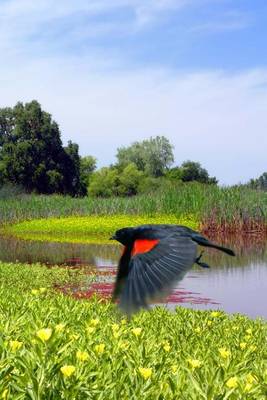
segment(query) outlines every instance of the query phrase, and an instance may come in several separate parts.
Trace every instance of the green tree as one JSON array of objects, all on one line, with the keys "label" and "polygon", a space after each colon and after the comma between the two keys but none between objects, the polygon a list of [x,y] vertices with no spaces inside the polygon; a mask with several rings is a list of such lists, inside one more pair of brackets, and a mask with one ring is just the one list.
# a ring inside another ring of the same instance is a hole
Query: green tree
[{"label": "green tree", "polygon": [[126,196],[130,196],[134,195],[138,193],[139,189],[140,182],[142,182],[144,178],[144,173],[138,170],[135,164],[131,163],[121,170],[114,166],[101,168],[101,169],[93,173],[90,179],[89,186],[89,195],[96,197]]},{"label": "green tree", "polygon": [[78,146],[70,141],[66,148],[63,148],[58,125],[51,118],[50,114],[42,110],[40,105],[36,100],[26,104],[18,103],[13,109],[9,108],[0,109],[0,171],[4,182],[9,182],[16,185],[21,185],[28,191],[36,191],[40,193],[68,193],[72,195],[83,195],[85,192],[80,180],[80,161],[78,153]]},{"label": "green tree", "polygon": [[119,184],[118,191],[120,195],[127,196],[136,195],[138,191],[139,186],[144,176],[143,172],[138,170],[136,165],[133,163],[129,163],[123,170],[119,175]]},{"label": "green tree", "polygon": [[88,188],[89,183],[91,175],[95,170],[97,161],[95,157],[88,155],[90,156],[81,157],[80,160],[80,164],[81,180],[86,187]]},{"label": "green tree", "polygon": [[185,161],[181,166],[181,180],[185,182],[196,181],[207,184],[217,184],[217,179],[214,177],[209,177],[207,170],[203,168],[199,162],[187,161]]},{"label": "green tree", "polygon": [[170,169],[166,174],[166,178],[167,178],[174,181],[181,181],[182,179],[183,169],[177,166],[175,167]]},{"label": "green tree", "polygon": [[251,179],[249,183],[249,186],[255,189],[257,189],[267,191],[267,172],[264,172],[259,178],[255,179]]},{"label": "green tree", "polygon": [[14,128],[15,124],[15,118],[14,113],[12,108],[3,108],[1,109],[0,110],[0,151],[3,145],[3,144],[11,140],[12,140],[12,132]]},{"label": "green tree", "polygon": [[90,182],[88,191],[90,196],[99,197],[109,197],[118,195],[119,178],[119,174],[117,168],[112,168],[104,167],[99,170],[93,173]]},{"label": "green tree", "polygon": [[148,176],[156,177],[163,176],[173,162],[174,160],[173,151],[173,147],[167,138],[163,136],[156,136],[155,138],[151,138],[147,140],[143,140],[142,142],[136,142],[128,147],[122,147],[117,150],[117,154],[118,166],[121,169],[125,168],[128,164],[133,163],[137,166],[138,170],[145,172]]},{"label": "green tree", "polygon": [[85,195],[87,192],[87,185],[82,181],[81,176],[81,162],[79,154],[79,148],[78,144],[69,141],[67,147],[64,147],[64,152],[65,152],[63,165],[64,169],[62,173],[64,177],[64,185],[68,190],[69,193],[74,196],[77,195]]}]

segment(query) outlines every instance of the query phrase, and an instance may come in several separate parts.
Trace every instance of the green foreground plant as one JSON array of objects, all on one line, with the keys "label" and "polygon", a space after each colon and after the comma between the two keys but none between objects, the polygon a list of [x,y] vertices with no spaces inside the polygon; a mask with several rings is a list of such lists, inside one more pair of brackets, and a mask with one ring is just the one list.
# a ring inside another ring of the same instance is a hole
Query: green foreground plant
[{"label": "green foreground plant", "polygon": [[95,298],[88,301],[79,301],[51,290],[53,278],[40,270],[49,271],[39,265],[7,264],[1,263],[0,308],[1,327],[0,332],[1,366],[0,395],[4,399],[114,399],[203,399],[249,399],[265,400],[267,385],[266,344],[267,324],[260,319],[253,321],[241,315],[230,316],[220,311],[196,311],[178,307],[173,313],[159,306],[150,311],[141,312],[128,321],[118,313],[117,308],[108,301],[104,302]]}]

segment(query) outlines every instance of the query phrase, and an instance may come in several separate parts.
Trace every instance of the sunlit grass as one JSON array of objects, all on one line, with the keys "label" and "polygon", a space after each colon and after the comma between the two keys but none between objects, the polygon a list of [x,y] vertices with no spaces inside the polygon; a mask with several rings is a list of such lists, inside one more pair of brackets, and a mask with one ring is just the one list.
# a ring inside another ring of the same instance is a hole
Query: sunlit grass
[{"label": "sunlit grass", "polygon": [[[267,374],[266,365],[266,323],[259,319],[254,321],[240,315],[229,316],[221,311],[195,311],[178,307],[175,312],[170,312],[160,306],[149,312],[141,312],[128,321],[119,313],[114,305],[94,299],[87,301],[78,301],[54,292],[52,282],[60,271],[52,272],[39,265],[8,264],[0,263],[0,315],[1,327],[0,334],[1,366],[0,397],[10,399],[142,399],[251,399],[264,400],[266,395]],[[66,270],[63,270],[61,278],[65,279]]]},{"label": "sunlit grass", "polygon": [[60,286],[67,284],[74,286],[79,284],[84,278],[84,274],[83,271],[77,269],[63,268],[56,265],[50,268],[45,267],[39,263],[31,265],[18,262],[16,263],[8,263],[0,261],[0,283],[6,290],[11,292],[15,290],[21,293],[25,291],[29,291],[44,287],[47,289],[53,289],[55,285]]},{"label": "sunlit grass", "polygon": [[123,227],[154,223],[156,224],[165,223],[186,225],[196,230],[199,226],[198,222],[192,217],[188,216],[183,218],[178,218],[173,215],[163,215],[150,217],[146,216],[121,215],[101,216],[93,215],[89,217],[76,217],[54,218],[26,221],[5,227],[2,231],[6,233],[12,234],[25,239],[42,240],[63,242],[102,243],[110,243],[109,238],[116,230]]}]

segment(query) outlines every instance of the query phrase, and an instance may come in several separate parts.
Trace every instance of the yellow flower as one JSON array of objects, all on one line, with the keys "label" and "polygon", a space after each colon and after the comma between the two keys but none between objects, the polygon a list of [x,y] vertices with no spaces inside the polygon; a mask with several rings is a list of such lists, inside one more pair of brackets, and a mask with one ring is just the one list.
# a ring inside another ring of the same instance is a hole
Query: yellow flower
[{"label": "yellow flower", "polygon": [[245,342],[241,342],[239,346],[240,346],[241,350],[243,350],[247,347],[247,343]]},{"label": "yellow flower", "polygon": [[150,378],[152,374],[152,369],[150,368],[145,368],[139,367],[139,371],[141,376],[146,380]]},{"label": "yellow flower", "polygon": [[113,331],[113,337],[116,339],[118,339],[120,336],[121,335],[120,332],[116,331]]},{"label": "yellow flower", "polygon": [[142,329],[143,328],[136,327],[138,328],[134,328],[133,327],[132,332],[136,337],[139,336],[140,336]]},{"label": "yellow flower", "polygon": [[226,386],[229,388],[236,388],[238,385],[238,378],[236,377],[232,377],[228,379],[226,383]]},{"label": "yellow flower", "polygon": [[176,365],[172,365],[171,368],[173,374],[175,374],[177,372],[178,368],[178,366]]},{"label": "yellow flower", "polygon": [[44,293],[48,290],[45,288],[40,288],[39,290],[42,295]]},{"label": "yellow flower", "polygon": [[166,382],[164,382],[160,384],[160,389],[165,392],[169,390],[169,384]]},{"label": "yellow flower", "polygon": [[211,312],[211,316],[214,317],[216,317],[220,315],[220,312],[216,311],[212,311],[214,312]]},{"label": "yellow flower", "polygon": [[8,389],[6,389],[2,392],[1,397],[3,399],[7,399],[8,397],[7,398],[8,394]]},{"label": "yellow flower", "polygon": [[249,335],[253,334],[252,333],[252,329],[250,328],[246,330],[246,333]]},{"label": "yellow flower", "polygon": [[257,382],[257,380],[250,372],[246,377],[246,384],[244,388],[244,392],[248,392],[253,388],[253,384]]},{"label": "yellow flower", "polygon": [[34,295],[38,295],[39,293],[40,292],[36,289],[32,289],[31,293]]},{"label": "yellow flower", "polygon": [[129,345],[129,343],[127,342],[123,342],[119,344],[119,348],[123,350],[124,350],[128,349]]},{"label": "yellow flower", "polygon": [[212,325],[212,321],[208,320],[210,321],[207,321],[207,325],[210,326]]},{"label": "yellow flower", "polygon": [[89,354],[85,351],[79,351],[79,349],[76,353],[76,358],[81,361],[87,361],[89,358]]},{"label": "yellow flower", "polygon": [[9,343],[11,349],[14,353],[17,349],[18,350],[22,347],[23,343],[23,342],[15,340],[13,342],[12,339]]},{"label": "yellow flower", "polygon": [[188,362],[193,369],[200,367],[202,363],[200,360],[194,359],[188,359]]},{"label": "yellow flower", "polygon": [[222,358],[228,358],[230,355],[231,354],[230,351],[223,347],[224,348],[219,348],[219,352]]},{"label": "yellow flower", "polygon": [[234,326],[231,328],[235,331],[239,329],[239,327],[238,326]]},{"label": "yellow flower", "polygon": [[65,324],[60,323],[55,326],[55,331],[58,332],[62,332],[65,328]]},{"label": "yellow flower", "polygon": [[251,390],[253,385],[251,383],[247,383],[244,388],[244,392],[250,392],[250,390]]},{"label": "yellow flower", "polygon": [[98,318],[96,319],[91,319],[90,324],[91,325],[95,327],[96,326],[99,324],[100,320]]},{"label": "yellow flower", "polygon": [[72,333],[74,334],[70,334],[70,338],[71,340],[75,340],[79,339],[79,334],[78,334]]},{"label": "yellow flower", "polygon": [[246,382],[250,384],[251,384],[255,382],[256,382],[256,378],[250,373],[246,376]]},{"label": "yellow flower", "polygon": [[52,334],[52,329],[48,328],[43,328],[45,329],[41,329],[37,331],[37,336],[43,341],[48,341]]},{"label": "yellow flower", "polygon": [[201,331],[201,329],[202,328],[199,327],[195,328],[195,332],[198,333],[202,332]]},{"label": "yellow flower", "polygon": [[170,344],[168,343],[170,342],[166,342],[163,346],[163,349],[167,352],[169,352],[171,348]]},{"label": "yellow flower", "polygon": [[105,344],[98,344],[100,345],[96,345],[95,348],[96,353],[101,354],[103,353],[105,348]]},{"label": "yellow flower", "polygon": [[75,371],[75,367],[72,365],[64,365],[64,366],[60,368],[60,369],[62,373],[65,377],[70,377]]},{"label": "yellow flower", "polygon": [[256,345],[252,345],[248,348],[252,351],[254,351],[258,348],[257,347]]},{"label": "yellow flower", "polygon": [[120,327],[119,325],[115,323],[115,324],[112,325],[112,328],[113,332],[116,331],[118,331]]}]

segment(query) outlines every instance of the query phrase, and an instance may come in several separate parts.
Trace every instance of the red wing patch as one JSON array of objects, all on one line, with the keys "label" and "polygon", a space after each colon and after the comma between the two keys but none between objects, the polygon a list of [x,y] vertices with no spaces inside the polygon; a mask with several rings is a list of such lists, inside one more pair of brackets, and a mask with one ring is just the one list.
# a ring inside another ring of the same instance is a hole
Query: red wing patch
[{"label": "red wing patch", "polygon": [[136,239],[134,243],[133,248],[131,252],[131,256],[134,256],[141,253],[145,253],[148,252],[154,248],[159,242],[159,240],[155,239],[150,239],[152,240],[146,239]]}]

